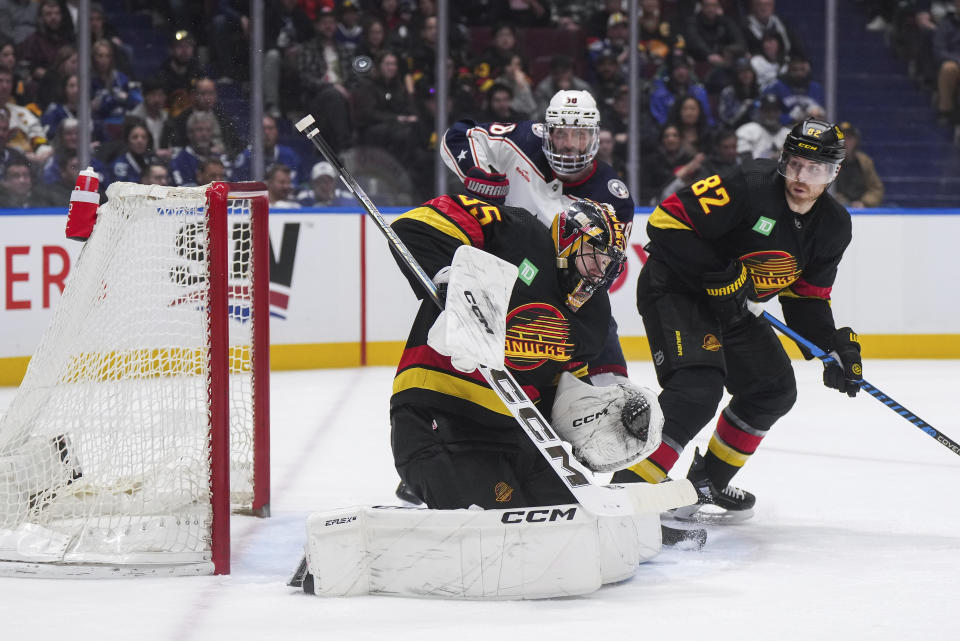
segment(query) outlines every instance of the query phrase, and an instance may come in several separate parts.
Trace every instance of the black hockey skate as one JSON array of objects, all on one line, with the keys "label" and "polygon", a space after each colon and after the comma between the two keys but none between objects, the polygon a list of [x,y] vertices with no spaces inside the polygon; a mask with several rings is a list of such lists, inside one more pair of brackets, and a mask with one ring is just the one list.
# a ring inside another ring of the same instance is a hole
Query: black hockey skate
[{"label": "black hockey skate", "polygon": [[705,460],[697,448],[687,477],[696,489],[699,501],[693,505],[674,509],[670,513],[673,518],[682,521],[692,521],[708,523],[730,523],[745,520],[753,516],[753,510],[756,500],[754,495],[742,489],[729,485],[723,488],[717,488],[707,475]]}]

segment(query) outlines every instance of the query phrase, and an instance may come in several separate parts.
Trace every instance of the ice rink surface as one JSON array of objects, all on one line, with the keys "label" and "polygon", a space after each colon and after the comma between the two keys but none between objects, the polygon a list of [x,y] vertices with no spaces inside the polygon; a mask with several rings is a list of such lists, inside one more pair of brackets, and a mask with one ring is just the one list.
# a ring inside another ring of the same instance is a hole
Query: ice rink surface
[{"label": "ice rink surface", "polygon": [[[960,458],[865,393],[852,400],[820,385],[820,363],[795,362],[800,391],[797,407],[777,425],[735,482],[758,495],[757,516],[737,526],[711,527],[708,545],[700,552],[666,550],[627,581],[583,597],[527,602],[465,602],[367,596],[332,600],[308,596],[284,585],[302,554],[308,513],[353,505],[394,503],[395,474],[389,447],[388,401],[393,371],[387,368],[274,373],[272,380],[272,519],[233,517],[233,575],[221,577],[96,580],[0,578],[3,639],[226,641],[261,639],[481,640],[538,638],[731,640],[956,641],[960,636],[956,623],[960,599]],[[866,378],[954,440],[960,439],[960,361],[865,361]],[[631,363],[631,378],[655,387],[651,363]],[[15,390],[0,387],[0,412],[9,404]],[[673,472],[682,476],[692,456],[691,445]],[[704,446],[710,434],[709,428],[693,443]]]}]

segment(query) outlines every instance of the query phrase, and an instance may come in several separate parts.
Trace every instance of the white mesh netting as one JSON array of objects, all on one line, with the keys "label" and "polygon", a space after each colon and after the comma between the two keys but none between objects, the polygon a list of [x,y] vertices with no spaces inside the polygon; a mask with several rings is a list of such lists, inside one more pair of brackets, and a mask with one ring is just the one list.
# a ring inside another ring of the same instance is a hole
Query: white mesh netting
[{"label": "white mesh netting", "polygon": [[[115,183],[109,189],[96,226],[70,276],[50,324],[31,361],[21,387],[0,424],[0,561],[125,564],[207,564],[211,557],[207,359],[209,274],[206,262],[205,187],[174,189]],[[231,501],[236,508],[249,507],[253,489],[251,387],[251,280],[249,200],[229,201],[230,300]]]}]

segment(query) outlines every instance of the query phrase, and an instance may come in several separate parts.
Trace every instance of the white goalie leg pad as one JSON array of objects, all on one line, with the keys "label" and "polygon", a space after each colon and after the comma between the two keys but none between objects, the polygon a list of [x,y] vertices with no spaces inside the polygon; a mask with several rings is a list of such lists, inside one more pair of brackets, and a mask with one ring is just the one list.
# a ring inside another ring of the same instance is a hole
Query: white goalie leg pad
[{"label": "white goalie leg pad", "polygon": [[513,286],[519,273],[517,267],[487,252],[465,245],[457,249],[450,269],[445,308],[428,333],[428,345],[443,355],[450,356],[458,369],[473,371],[478,363],[497,370],[503,367],[505,355],[506,315]]},{"label": "white goalie leg pad", "polygon": [[631,577],[639,564],[660,552],[660,530],[658,514],[597,518],[576,504],[508,510],[437,510],[391,507],[357,507],[313,514],[307,519],[307,564],[317,596],[373,594],[464,599],[532,599],[587,594],[605,584]]},{"label": "white goalie leg pad", "polygon": [[637,386],[628,381],[604,387],[587,384],[566,371],[561,375],[552,411],[552,424],[558,435],[572,445],[574,455],[579,461],[595,472],[611,472],[633,465],[653,453],[661,443],[664,418],[655,393],[651,390]]}]

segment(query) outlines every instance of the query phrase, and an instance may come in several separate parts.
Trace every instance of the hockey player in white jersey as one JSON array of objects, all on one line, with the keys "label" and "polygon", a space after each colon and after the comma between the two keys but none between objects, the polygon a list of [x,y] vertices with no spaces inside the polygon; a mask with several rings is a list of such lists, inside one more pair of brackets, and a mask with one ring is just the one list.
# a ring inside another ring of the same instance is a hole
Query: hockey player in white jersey
[{"label": "hockey player in white jersey", "polygon": [[[634,202],[627,187],[611,166],[597,159],[600,118],[595,99],[587,91],[561,90],[554,95],[547,108],[544,122],[526,121],[515,123],[478,123],[468,120],[460,120],[444,133],[441,152],[444,162],[462,181],[466,190],[476,197],[492,202],[521,207],[535,214],[545,226],[550,226],[556,214],[576,200],[584,198],[612,205],[629,239],[634,213]],[[612,319],[606,347],[598,359],[590,364],[594,384],[612,385],[616,376],[627,377],[627,369],[616,332],[616,323]]]}]

